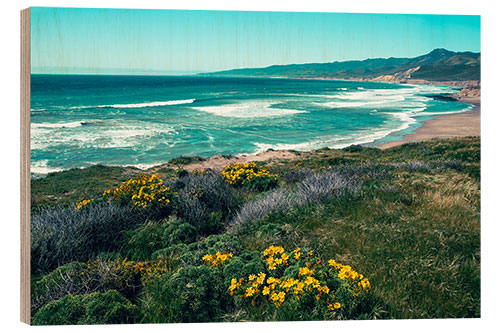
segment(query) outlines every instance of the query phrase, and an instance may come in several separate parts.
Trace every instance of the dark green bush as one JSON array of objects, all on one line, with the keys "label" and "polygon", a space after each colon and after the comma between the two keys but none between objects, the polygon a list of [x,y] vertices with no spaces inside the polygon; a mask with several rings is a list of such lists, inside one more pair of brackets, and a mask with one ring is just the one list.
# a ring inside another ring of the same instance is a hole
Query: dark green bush
[{"label": "dark green bush", "polygon": [[146,222],[137,228],[127,233],[123,248],[121,252],[123,256],[135,260],[149,260],[153,252],[176,244],[183,243],[187,244],[195,241],[197,236],[196,230],[191,224],[175,220],[162,220],[160,221],[150,221]]},{"label": "dark green bush", "polygon": [[187,156],[181,155],[177,157],[170,160],[169,163],[169,164],[178,165],[186,165],[198,162],[201,162],[206,160],[207,159],[200,156]]},{"label": "dark green bush", "polygon": [[140,312],[138,307],[130,302],[118,292],[113,290],[103,293],[93,293],[86,295],[69,295],[59,300],[51,302],[43,307],[33,316],[32,321],[33,325],[60,325],[89,324],[124,324],[137,322],[140,318]]},{"label": "dark green bush", "polygon": [[202,258],[206,253],[227,252],[237,254],[241,252],[241,244],[237,237],[229,233],[217,235],[212,235],[202,240],[188,244],[179,243],[154,252],[151,257],[155,260],[167,260],[172,263],[184,266],[197,266],[203,261]]},{"label": "dark green bush", "polygon": [[85,285],[79,274],[74,273],[85,270],[85,264],[77,262],[73,262],[59,267],[52,272],[44,276],[37,281],[32,281],[31,286],[31,312],[35,313],[44,305],[48,303],[59,299],[69,294],[83,294],[95,291],[91,286]]},{"label": "dark green bush", "polygon": [[193,322],[210,322],[222,320],[221,316],[225,313],[229,311],[232,305],[232,301],[227,292],[227,285],[225,285],[221,270],[217,268],[210,268],[205,265],[200,266],[191,266],[185,267],[170,275],[164,276],[157,279],[153,279],[146,284],[145,288],[145,292],[143,296],[144,302],[148,306],[144,309],[145,315],[145,322],[182,322],[186,323]]}]

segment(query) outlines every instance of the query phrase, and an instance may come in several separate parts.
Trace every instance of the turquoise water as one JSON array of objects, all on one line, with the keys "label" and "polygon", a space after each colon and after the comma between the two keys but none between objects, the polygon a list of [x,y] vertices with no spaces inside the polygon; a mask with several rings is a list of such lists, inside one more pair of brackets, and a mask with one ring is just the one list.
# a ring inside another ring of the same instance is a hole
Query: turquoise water
[{"label": "turquoise water", "polygon": [[430,95],[456,92],[452,88],[441,86],[421,86],[368,82],[250,78],[228,78],[184,76],[111,76],[75,75],[32,75],[31,128],[31,165],[33,173],[43,173],[97,164],[114,165],[132,165],[145,168],[160,164],[180,155],[197,155],[208,157],[217,154],[251,154],[270,149],[310,150],[323,147],[340,148],[355,144],[374,144],[399,139],[402,135],[419,127],[423,121],[438,115],[468,111],[472,106],[461,103],[434,99]]}]

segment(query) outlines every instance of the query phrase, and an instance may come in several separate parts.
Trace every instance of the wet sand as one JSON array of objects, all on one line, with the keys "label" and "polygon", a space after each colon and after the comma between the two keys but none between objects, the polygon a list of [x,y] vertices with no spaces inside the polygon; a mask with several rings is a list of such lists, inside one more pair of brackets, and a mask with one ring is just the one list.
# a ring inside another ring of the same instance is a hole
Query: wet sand
[{"label": "wet sand", "polygon": [[403,140],[386,143],[379,146],[380,149],[386,149],[406,143],[427,140],[435,138],[448,138],[457,137],[480,136],[480,103],[478,98],[462,98],[460,101],[471,103],[475,105],[471,111],[463,113],[439,116],[427,121],[419,128],[415,132],[411,134],[404,135]]}]

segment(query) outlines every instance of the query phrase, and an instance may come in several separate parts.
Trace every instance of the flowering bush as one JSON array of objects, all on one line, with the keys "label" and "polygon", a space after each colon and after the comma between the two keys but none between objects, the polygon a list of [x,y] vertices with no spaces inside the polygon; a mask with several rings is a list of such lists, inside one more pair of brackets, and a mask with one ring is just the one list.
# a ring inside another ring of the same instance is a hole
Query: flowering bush
[{"label": "flowering bush", "polygon": [[[259,272],[255,271],[247,276],[232,278],[228,289],[229,294],[235,298],[235,303],[246,311],[249,318],[262,320],[262,314],[266,313],[279,320],[312,320],[321,319],[352,318],[352,311],[362,301],[362,297],[371,287],[368,279],[348,266],[337,263],[333,259],[325,263],[316,256],[313,251],[303,251],[299,248],[287,253],[284,248],[279,246],[271,246],[263,252],[262,260],[266,268]],[[212,267],[216,267],[233,256],[231,253],[218,253],[214,255],[207,255],[203,260]],[[228,274],[232,269],[228,268],[223,271]]]},{"label": "flowering bush", "polygon": [[249,162],[245,164],[241,163],[236,163],[226,166],[222,172],[222,174],[228,183],[234,186],[245,186],[249,188],[262,191],[274,188],[278,182],[278,176],[274,174],[269,173],[269,171],[260,167],[254,162]]},{"label": "flowering bush", "polygon": [[209,265],[209,267],[215,267],[220,265],[225,262],[230,260],[230,258],[234,255],[231,253],[224,253],[218,252],[214,255],[210,255],[210,254],[205,255],[202,259],[203,259],[204,263]]},{"label": "flowering bush", "polygon": [[170,187],[163,184],[163,181],[155,174],[149,176],[142,173],[137,176],[122,183],[114,189],[109,189],[103,192],[102,196],[95,198],[85,199],[75,204],[75,211],[81,211],[85,207],[92,206],[104,202],[113,203],[123,207],[125,206],[136,207],[147,209],[149,213],[158,218],[168,216],[173,209],[173,201],[176,197],[177,193],[172,191]]},{"label": "flowering bush", "polygon": [[76,208],[74,209],[78,210],[82,209],[85,206],[89,204],[95,200],[96,199],[85,199],[81,201],[76,204]]},{"label": "flowering bush", "polygon": [[173,200],[174,193],[170,191],[170,187],[165,186],[160,178],[155,174],[150,176],[143,174],[139,174],[136,178],[130,179],[113,190],[108,190],[103,193],[103,197],[109,197],[114,201],[127,204],[130,202],[135,206],[146,208],[153,206],[166,206]]}]

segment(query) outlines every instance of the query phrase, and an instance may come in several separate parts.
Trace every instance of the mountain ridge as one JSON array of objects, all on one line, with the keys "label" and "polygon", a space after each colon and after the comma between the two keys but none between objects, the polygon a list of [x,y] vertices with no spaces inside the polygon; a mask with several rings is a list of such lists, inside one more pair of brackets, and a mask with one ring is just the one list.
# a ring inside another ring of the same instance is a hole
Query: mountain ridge
[{"label": "mountain ridge", "polygon": [[363,60],[336,61],[332,62],[278,65],[259,68],[242,68],[199,74],[207,76],[230,76],[263,77],[308,78],[324,79],[361,80],[404,83],[410,83],[414,80],[423,81],[470,81],[479,86],[480,78],[480,54],[468,51],[462,52],[449,51],[443,48],[437,48],[426,54],[412,58],[370,58]]}]

